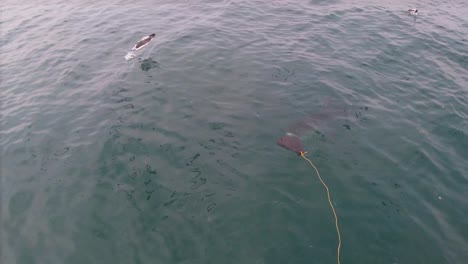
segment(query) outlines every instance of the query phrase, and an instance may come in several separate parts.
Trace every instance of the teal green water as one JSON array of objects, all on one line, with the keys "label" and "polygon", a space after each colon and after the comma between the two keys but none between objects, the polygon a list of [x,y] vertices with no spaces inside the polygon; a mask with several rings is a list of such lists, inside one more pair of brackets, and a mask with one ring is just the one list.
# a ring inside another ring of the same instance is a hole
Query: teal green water
[{"label": "teal green water", "polygon": [[[316,121],[316,126],[302,136],[303,145],[330,188],[339,219],[343,242],[341,263],[464,263],[468,257],[468,111],[468,5],[462,1],[424,1],[410,3],[401,1],[386,5],[362,1],[187,1],[110,5],[57,1],[42,5],[2,3],[0,19],[1,121],[0,127],[1,167],[1,263],[336,263],[337,237],[326,194],[312,168],[301,158],[275,144],[293,123],[320,114],[331,99],[332,115]],[[154,32],[157,38],[138,53],[136,58],[127,62],[123,57],[139,38]],[[414,6],[421,13],[416,20],[403,11]]]}]

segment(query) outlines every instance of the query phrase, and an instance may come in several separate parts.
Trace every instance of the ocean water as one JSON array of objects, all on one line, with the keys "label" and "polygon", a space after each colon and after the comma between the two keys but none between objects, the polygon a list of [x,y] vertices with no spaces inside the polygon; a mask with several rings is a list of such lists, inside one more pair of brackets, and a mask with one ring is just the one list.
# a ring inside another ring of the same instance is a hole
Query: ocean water
[{"label": "ocean water", "polygon": [[[301,135],[302,144],[328,184],[339,219],[342,238],[341,263],[362,263],[466,263],[468,252],[468,5],[465,1],[305,1],[119,1],[114,2],[62,1],[2,2],[0,17],[1,186],[0,228],[1,263],[269,263],[336,263],[337,235],[325,192],[313,169],[301,158],[275,143],[296,122],[317,116],[315,126]],[[124,57],[137,40],[154,32],[157,37],[127,62]],[[406,15],[405,9],[418,7],[420,15],[416,18]]]}]

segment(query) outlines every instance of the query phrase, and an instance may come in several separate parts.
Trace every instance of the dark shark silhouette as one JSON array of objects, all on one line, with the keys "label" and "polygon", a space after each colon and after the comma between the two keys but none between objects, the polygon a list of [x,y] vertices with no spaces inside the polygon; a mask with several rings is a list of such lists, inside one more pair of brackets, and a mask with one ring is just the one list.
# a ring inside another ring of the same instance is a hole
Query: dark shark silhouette
[{"label": "dark shark silhouette", "polygon": [[301,120],[291,125],[288,129],[285,135],[282,136],[277,142],[277,144],[284,148],[285,148],[299,154],[306,152],[303,148],[300,137],[309,132],[318,129],[322,126],[324,122],[337,118],[346,114],[346,110],[340,107],[336,107],[336,103],[329,99],[324,103],[324,105],[319,113],[311,114],[307,116]]}]

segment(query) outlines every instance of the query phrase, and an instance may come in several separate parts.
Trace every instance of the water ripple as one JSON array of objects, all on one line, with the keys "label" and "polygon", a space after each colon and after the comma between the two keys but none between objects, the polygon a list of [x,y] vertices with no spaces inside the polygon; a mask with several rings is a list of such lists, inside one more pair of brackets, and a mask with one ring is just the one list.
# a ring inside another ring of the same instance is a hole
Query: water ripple
[{"label": "water ripple", "polygon": [[[461,263],[467,256],[468,239],[462,219],[466,219],[467,155],[468,64],[466,4],[462,1],[424,1],[418,4],[422,14],[415,19],[403,11],[410,7],[400,1],[380,5],[367,0],[339,1],[190,1],[109,5],[90,3],[71,4],[58,0],[53,4],[2,4],[0,109],[2,114],[0,129],[2,192],[2,263],[65,263],[102,262],[225,263],[326,262],[335,259],[336,235],[324,192],[316,177],[302,161],[274,144],[292,123],[326,110],[329,116],[302,137],[303,144],[329,184],[344,233],[342,260],[351,263]],[[124,55],[142,35],[155,32],[157,38],[131,61],[124,61]],[[327,110],[325,98],[333,98],[336,102]]]}]

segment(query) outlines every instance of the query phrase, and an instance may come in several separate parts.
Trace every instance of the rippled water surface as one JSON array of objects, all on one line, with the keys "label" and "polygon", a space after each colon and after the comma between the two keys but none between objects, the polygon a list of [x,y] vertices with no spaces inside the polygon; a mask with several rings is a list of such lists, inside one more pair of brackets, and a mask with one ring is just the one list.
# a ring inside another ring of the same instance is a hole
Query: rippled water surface
[{"label": "rippled water surface", "polygon": [[[338,214],[343,241],[341,263],[464,263],[468,257],[468,40],[468,4],[463,1],[398,1],[387,4],[371,1],[163,1],[110,4],[81,1],[46,1],[23,4],[2,2],[0,18],[1,182],[1,263],[336,263],[337,234],[324,189],[309,164],[293,153],[278,146],[276,142],[294,123],[314,119],[313,126],[301,136],[304,147],[328,184]],[[131,61],[123,58],[136,41],[153,32],[157,37]],[[407,15],[404,10],[416,6],[421,14],[415,19]]]}]

